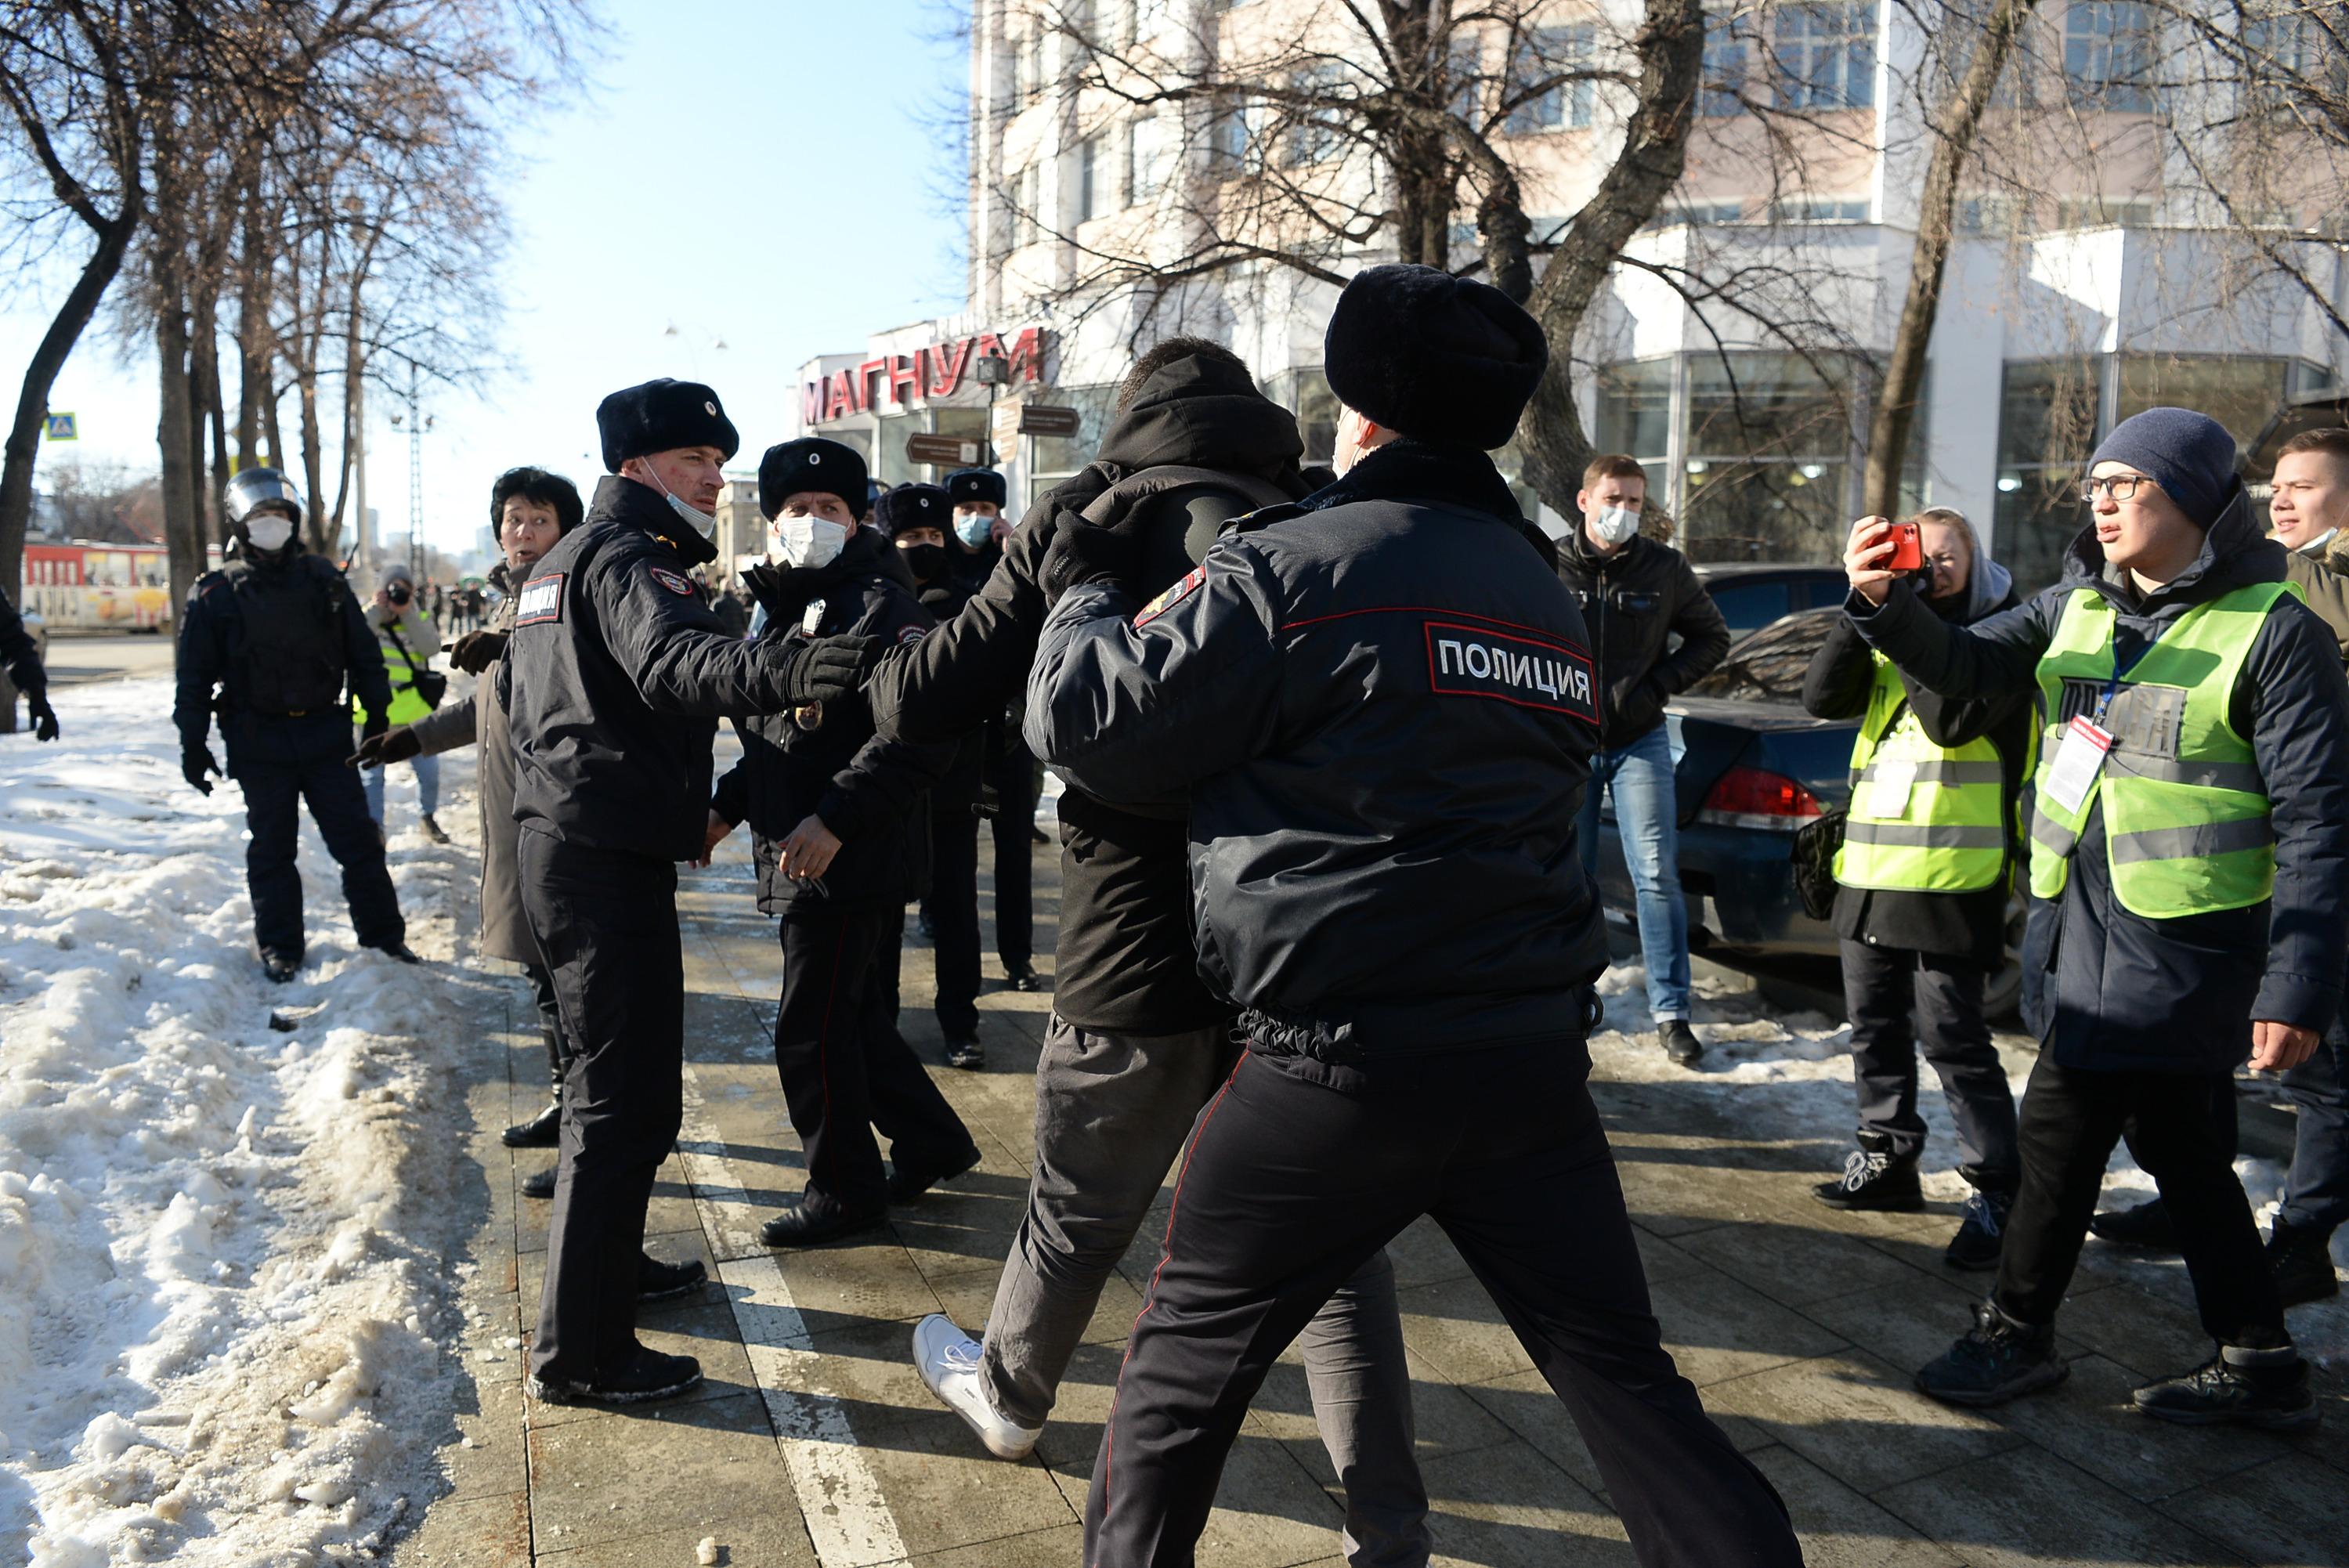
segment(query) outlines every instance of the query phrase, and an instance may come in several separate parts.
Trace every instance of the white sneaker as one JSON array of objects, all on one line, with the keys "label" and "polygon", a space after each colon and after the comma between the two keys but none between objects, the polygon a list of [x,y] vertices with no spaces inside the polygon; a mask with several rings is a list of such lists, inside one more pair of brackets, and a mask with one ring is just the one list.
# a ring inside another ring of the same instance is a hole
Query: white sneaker
[{"label": "white sneaker", "polygon": [[993,1456],[1009,1460],[1021,1460],[1032,1451],[1042,1428],[1019,1428],[999,1414],[992,1406],[979,1372],[982,1345],[966,1335],[946,1315],[935,1313],[919,1320],[912,1334],[912,1350],[917,1371],[928,1390],[968,1425]]}]

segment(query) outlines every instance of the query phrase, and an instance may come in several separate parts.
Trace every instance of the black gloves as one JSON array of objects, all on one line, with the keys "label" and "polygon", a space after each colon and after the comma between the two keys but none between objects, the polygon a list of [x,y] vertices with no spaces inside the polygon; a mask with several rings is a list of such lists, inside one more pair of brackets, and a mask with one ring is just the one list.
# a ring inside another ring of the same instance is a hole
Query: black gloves
[{"label": "black gloves", "polygon": [[421,745],[411,726],[399,726],[386,731],[368,734],[363,739],[357,753],[346,760],[349,765],[362,769],[386,766],[412,758],[420,754]]},{"label": "black gloves", "polygon": [[31,720],[36,739],[43,742],[57,740],[60,733],[58,720],[46,696],[45,686],[35,686],[24,689],[28,717]]},{"label": "black gloves", "polygon": [[795,707],[845,699],[856,692],[886,649],[882,639],[860,635],[840,635],[812,640],[796,648],[787,679],[786,702]]},{"label": "black gloves", "polygon": [[510,634],[487,630],[478,630],[468,633],[457,639],[450,651],[451,663],[458,668],[471,675],[479,676],[503,655],[509,640]]},{"label": "black gloves", "polygon": [[1055,603],[1067,589],[1083,583],[1104,582],[1123,587],[1129,586],[1143,566],[1143,549],[1140,535],[1112,528],[1098,526],[1071,516],[1061,519],[1039,572],[1039,587],[1048,603]]},{"label": "black gloves", "polygon": [[222,771],[206,746],[200,742],[184,742],[182,749],[182,772],[184,779],[201,793],[209,796],[213,789],[207,775],[220,775]]},{"label": "black gloves", "polygon": [[366,715],[361,732],[363,740],[385,734],[389,727],[388,716],[380,712],[370,711]]}]

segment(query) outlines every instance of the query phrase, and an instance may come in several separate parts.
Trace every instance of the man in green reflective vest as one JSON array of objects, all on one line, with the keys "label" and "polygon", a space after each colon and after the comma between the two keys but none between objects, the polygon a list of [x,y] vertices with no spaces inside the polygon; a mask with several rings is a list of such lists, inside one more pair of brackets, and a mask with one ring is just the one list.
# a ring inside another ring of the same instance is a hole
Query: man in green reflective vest
[{"label": "man in green reflective vest", "polygon": [[[1957,1130],[1961,1171],[1972,1190],[1944,1259],[1955,1268],[1992,1268],[2022,1171],[2014,1101],[1985,1013],[1987,979],[2002,966],[2015,856],[2014,827],[2031,744],[2031,701],[2021,690],[1961,702],[1927,690],[1870,649],[1847,616],[1828,634],[1806,674],[1804,706],[1817,717],[1863,719],[1851,758],[1853,795],[1836,873],[1840,887],[1833,912],[1852,1034],[1858,1147],[1847,1157],[1843,1175],[1816,1188],[1817,1199],[1834,1209],[1913,1212],[1925,1207],[1919,1169],[1928,1133],[1917,1105],[1920,1048],[1940,1079]],[[2011,574],[1983,553],[1963,514],[1938,507],[1917,515],[1926,566],[1910,581],[1926,606],[1945,622],[1967,625],[2015,606]]]},{"label": "man in green reflective vest", "polygon": [[2333,636],[2287,582],[2282,548],[2266,539],[2235,471],[2235,443],[2217,422],[2182,408],[2152,408],[2120,423],[2095,449],[2082,493],[2093,521],[2069,546],[2064,580],[2018,608],[1961,629],[1934,615],[1888,570],[1889,524],[1864,521],[1847,551],[1850,614],[1869,643],[1924,688],[1960,699],[2037,691],[2043,725],[2028,834],[2033,891],[2058,904],[2050,1018],[2019,1116],[2023,1172],[1990,1298],[1975,1307],[1975,1328],[1917,1376],[1921,1391],[1956,1405],[1993,1406],[2061,1382],[2069,1370],[2052,1336],[2113,1146],[2121,1140],[2162,1191],[2216,1353],[2201,1367],[2137,1390],[2137,1408],[2167,1420],[2290,1428],[2317,1419],[2306,1367],[2292,1346],[2248,1202],[2235,1173],[2235,1068],[2281,1072],[2307,1058],[2339,1008],[2349,922],[2349,688]]}]

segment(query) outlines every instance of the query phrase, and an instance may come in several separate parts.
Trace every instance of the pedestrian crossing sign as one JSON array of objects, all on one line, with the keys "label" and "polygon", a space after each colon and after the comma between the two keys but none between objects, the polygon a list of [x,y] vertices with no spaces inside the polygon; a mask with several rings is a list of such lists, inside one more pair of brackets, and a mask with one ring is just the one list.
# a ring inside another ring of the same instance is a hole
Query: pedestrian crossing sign
[{"label": "pedestrian crossing sign", "polygon": [[45,415],[45,436],[49,441],[73,441],[78,439],[77,415],[71,412],[49,412]]}]

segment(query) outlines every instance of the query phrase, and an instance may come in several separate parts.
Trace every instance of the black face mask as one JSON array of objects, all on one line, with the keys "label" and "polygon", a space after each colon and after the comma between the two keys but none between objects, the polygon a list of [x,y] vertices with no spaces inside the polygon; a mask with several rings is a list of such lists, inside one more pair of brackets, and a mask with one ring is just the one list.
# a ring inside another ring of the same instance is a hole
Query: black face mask
[{"label": "black face mask", "polygon": [[935,580],[947,574],[950,558],[944,546],[929,542],[900,547],[908,567],[918,581],[926,582]]},{"label": "black face mask", "polygon": [[397,584],[388,590],[387,596],[394,605],[404,605],[409,603],[411,598],[411,591],[404,584]]}]

